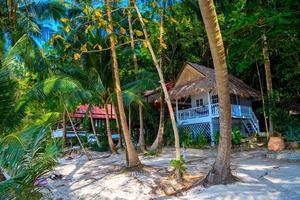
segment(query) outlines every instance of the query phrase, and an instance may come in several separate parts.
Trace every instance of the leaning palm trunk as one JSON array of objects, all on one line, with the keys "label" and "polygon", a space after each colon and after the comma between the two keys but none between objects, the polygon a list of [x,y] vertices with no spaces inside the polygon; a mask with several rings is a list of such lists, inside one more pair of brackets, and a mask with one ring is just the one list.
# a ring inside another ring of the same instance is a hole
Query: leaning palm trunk
[{"label": "leaning palm trunk", "polygon": [[145,142],[144,133],[143,117],[143,111],[142,106],[143,105],[139,104],[139,114],[140,128],[139,141],[139,145],[140,149],[142,152],[146,152]]},{"label": "leaning palm trunk", "polygon": [[[156,151],[157,153],[161,153],[162,149],[163,136],[164,130],[164,99],[163,92],[161,89],[160,94],[160,116],[159,127],[156,139],[155,140],[151,147],[152,152],[153,151]],[[165,8],[166,0],[162,0],[162,11],[160,25],[160,38],[159,36],[160,44],[160,51],[159,49],[160,57],[160,67],[162,71],[163,63],[163,54],[164,36],[164,22]]]},{"label": "leaning palm trunk", "polygon": [[115,89],[117,99],[118,109],[119,111],[121,124],[125,141],[126,145],[127,161],[127,166],[129,167],[133,167],[140,166],[141,164],[136,151],[132,142],[130,134],[128,130],[128,125],[126,119],[125,110],[124,108],[122,95],[121,86],[119,78],[119,71],[117,59],[115,43],[115,39],[113,35],[113,24],[110,5],[110,1],[109,0],[105,0],[105,4],[107,12],[108,24],[108,31],[109,37],[112,62],[113,72],[114,77]]},{"label": "leaning palm trunk", "polygon": [[106,104],[104,105],[105,111],[106,127],[107,136],[109,145],[111,152],[112,153],[114,154],[117,153],[117,150],[113,141],[112,136],[110,125],[110,122],[108,114],[108,104]]},{"label": "leaning palm trunk", "polygon": [[[272,95],[272,86],[271,69],[270,64],[269,53],[267,41],[266,35],[264,33],[262,37],[263,41],[263,54],[264,62],[265,72],[267,87],[267,94],[269,106],[269,108],[272,103],[272,99],[271,101]],[[271,118],[270,108],[269,111],[269,117],[268,115],[269,121],[269,135],[267,136],[273,136],[273,131],[274,133],[273,127],[272,116]]]},{"label": "leaning palm trunk", "polygon": [[95,127],[94,122],[91,111],[90,113],[90,120],[92,128],[93,133],[95,136],[97,145],[100,149],[101,145],[99,139],[98,139]]},{"label": "leaning palm trunk", "polygon": [[153,151],[156,151],[156,153],[161,153],[162,151],[163,141],[164,125],[165,125],[164,120],[164,115],[165,109],[163,93],[161,91],[160,104],[160,118],[159,127],[158,131],[157,136],[150,149]]},{"label": "leaning palm trunk", "polygon": [[[145,37],[145,41],[150,52],[153,61],[159,76],[160,81],[163,92],[164,92],[165,100],[167,104],[170,116],[173,129],[174,133],[175,142],[176,156],[176,160],[180,161],[181,157],[181,154],[179,136],[175,118],[173,109],[169,95],[166,85],[164,80],[163,73],[159,65],[159,63],[157,59],[149,39],[143,19],[138,7],[135,1],[132,2],[134,2],[134,6],[138,15],[139,20],[141,24],[143,32]],[[175,173],[177,181],[181,181],[182,179],[180,169],[176,169]]]},{"label": "leaning palm trunk", "polygon": [[116,124],[117,130],[119,134],[119,140],[117,146],[117,148],[123,148],[122,141],[123,134],[122,133],[120,127],[119,118],[119,114],[118,109],[113,103],[113,106],[115,110]]},{"label": "leaning palm trunk", "polygon": [[65,105],[64,104],[65,110],[66,112],[71,124],[73,130],[75,135],[76,136],[81,147],[88,159],[89,160],[93,159],[91,157],[91,156],[85,148],[81,141],[76,129],[74,125],[70,115]]},{"label": "leaning palm trunk", "polygon": [[230,168],[231,144],[231,107],[229,90],[228,83],[228,74],[227,67],[225,59],[225,54],[222,37],[220,29],[218,22],[215,8],[213,0],[200,0],[198,1],[208,37],[208,39],[214,64],[216,81],[217,88],[217,92],[219,97],[220,120],[220,140],[218,148],[218,152],[217,157],[214,164],[212,168],[208,174],[205,179],[205,184],[209,185],[218,184],[223,184],[234,181]]},{"label": "leaning palm trunk", "polygon": [[265,106],[264,93],[262,85],[262,83],[260,75],[260,69],[259,71],[257,60],[256,61],[256,68],[258,76],[258,77],[260,88],[262,100],[262,106],[263,110],[264,122],[267,135],[267,138],[269,138],[269,132],[267,120],[267,116]]},{"label": "leaning palm trunk", "polygon": [[[131,9],[128,14],[129,33],[130,37],[130,41],[132,53],[132,57],[134,65],[135,73],[139,72],[138,71],[137,54],[136,56],[135,49],[134,41],[132,24],[131,13]],[[143,109],[142,104],[139,103],[138,105],[139,113],[140,126],[139,129],[139,146],[141,151],[144,152],[146,151],[145,145],[144,134],[144,130],[143,113]],[[128,5],[130,8],[131,2],[131,0],[128,1]],[[138,97],[141,98],[141,96]]]}]

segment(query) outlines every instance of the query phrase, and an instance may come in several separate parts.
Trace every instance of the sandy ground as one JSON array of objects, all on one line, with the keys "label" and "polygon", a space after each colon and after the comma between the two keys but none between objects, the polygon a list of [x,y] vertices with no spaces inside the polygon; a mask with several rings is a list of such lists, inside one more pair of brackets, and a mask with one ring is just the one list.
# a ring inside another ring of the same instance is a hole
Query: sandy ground
[{"label": "sandy ground", "polygon": [[194,181],[202,178],[208,171],[215,158],[216,153],[215,150],[209,150],[187,149],[186,163],[187,169],[186,184],[183,186],[176,183],[170,178],[171,172],[170,162],[174,157],[174,149],[166,148],[161,156],[157,157],[149,156],[140,156],[142,163],[146,165],[142,170],[136,171],[129,171],[124,168],[124,154],[114,155],[107,153],[93,153],[93,160],[87,161],[84,155],[75,155],[73,159],[60,159],[60,163],[52,173],[61,174],[62,178],[53,179],[48,178],[50,191],[52,191],[51,198],[56,199],[115,199],[119,200],[136,199],[144,200],[151,199],[220,199],[253,200],[280,199],[295,200],[300,199],[300,163],[274,160],[266,157],[267,150],[260,150],[239,152],[232,155],[232,171],[240,180],[234,184],[213,186],[205,189],[201,186],[195,186],[188,190],[183,189],[190,187]]}]

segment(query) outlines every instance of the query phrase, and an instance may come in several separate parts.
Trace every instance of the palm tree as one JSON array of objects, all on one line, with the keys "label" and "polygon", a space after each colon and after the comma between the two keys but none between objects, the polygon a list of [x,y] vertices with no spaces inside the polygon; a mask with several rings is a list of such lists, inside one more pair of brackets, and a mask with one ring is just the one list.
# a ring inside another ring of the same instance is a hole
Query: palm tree
[{"label": "palm tree", "polygon": [[[177,127],[174,113],[170,98],[164,79],[163,73],[153,49],[149,39],[143,19],[138,7],[136,3],[136,1],[133,1],[135,9],[138,15],[139,20],[141,24],[145,39],[145,41],[150,52],[153,61],[159,76],[161,86],[164,93],[166,103],[167,103],[168,108],[172,124],[172,126],[174,134],[175,142],[176,156],[176,160],[179,161],[181,160],[181,154],[179,136]],[[182,179],[180,169],[176,169],[175,171],[176,179],[179,181],[183,180]]]},{"label": "palm tree", "polygon": [[215,70],[216,81],[217,87],[217,92],[219,97],[220,117],[220,140],[218,148],[218,152],[217,157],[214,164],[212,168],[206,177],[205,181],[207,185],[220,184],[224,184],[230,182],[234,180],[230,167],[231,145],[231,107],[229,91],[228,82],[228,72],[226,63],[225,58],[225,54],[223,42],[220,28],[218,23],[217,16],[213,0],[200,0],[198,1],[203,19],[208,38],[212,56]]},{"label": "palm tree", "polygon": [[[130,9],[128,15],[128,24],[129,28],[130,42],[132,53],[132,57],[134,65],[135,73],[139,72],[138,71],[138,67],[137,56],[135,52],[135,48],[133,32],[131,14],[132,16],[131,10],[132,9]],[[138,104],[139,116],[140,127],[139,128],[139,146],[141,151],[144,152],[146,151],[144,135],[144,128],[143,113],[143,109],[142,104]],[[131,0],[128,0],[128,6],[130,7],[131,5]],[[139,98],[141,98],[141,95],[139,95]]]},{"label": "palm tree", "polygon": [[[267,40],[265,33],[262,35],[263,45],[263,49],[262,49],[264,61],[265,73],[266,80],[267,90],[268,103],[271,104],[272,102],[272,83],[271,68],[269,54],[269,50]],[[269,126],[267,129],[268,136],[266,137],[273,136],[274,132],[273,127],[273,123],[270,111],[269,109],[269,117],[268,115],[269,121]]]},{"label": "palm tree", "polygon": [[[156,139],[155,140],[151,146],[151,150],[155,151],[158,153],[160,153],[162,151],[164,127],[164,116],[165,108],[163,92],[161,89],[160,94],[160,116],[159,127]],[[160,43],[159,48],[160,60],[159,62],[161,70],[162,70],[164,57],[163,53],[164,37],[164,20],[165,14],[166,0],[162,0],[162,12],[160,20],[160,38],[159,36]]]},{"label": "palm tree", "polygon": [[107,13],[108,25],[108,30],[110,45],[112,64],[114,79],[115,87],[115,91],[117,99],[117,103],[120,116],[121,125],[126,145],[127,157],[127,166],[130,167],[136,167],[141,165],[141,163],[138,157],[138,155],[135,149],[131,139],[130,134],[128,130],[128,126],[126,118],[125,111],[123,103],[121,86],[119,78],[119,70],[116,51],[115,43],[115,39],[113,33],[113,24],[111,12],[110,2],[109,0],[105,0],[105,4]]}]

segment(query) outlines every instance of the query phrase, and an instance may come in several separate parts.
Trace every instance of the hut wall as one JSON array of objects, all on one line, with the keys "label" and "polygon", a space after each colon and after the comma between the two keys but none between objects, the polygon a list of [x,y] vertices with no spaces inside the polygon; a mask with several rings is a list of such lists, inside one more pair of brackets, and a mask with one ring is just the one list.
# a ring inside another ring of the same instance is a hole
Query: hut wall
[{"label": "hut wall", "polygon": [[197,100],[198,100],[202,99],[203,103],[203,105],[208,105],[208,98],[207,93],[199,93],[201,94],[191,96],[192,107],[197,107]]}]

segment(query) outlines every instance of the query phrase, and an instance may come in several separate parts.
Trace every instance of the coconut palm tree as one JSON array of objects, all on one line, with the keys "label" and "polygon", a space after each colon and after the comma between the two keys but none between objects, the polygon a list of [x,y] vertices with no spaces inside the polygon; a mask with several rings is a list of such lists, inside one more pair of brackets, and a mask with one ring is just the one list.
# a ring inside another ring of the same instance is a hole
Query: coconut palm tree
[{"label": "coconut palm tree", "polygon": [[[174,134],[175,142],[176,156],[176,160],[179,162],[181,159],[181,154],[179,136],[174,113],[170,98],[165,82],[162,70],[160,66],[149,39],[143,19],[138,7],[136,1],[133,1],[135,10],[136,10],[138,17],[139,21],[140,21],[145,39],[145,41],[149,50],[154,64],[158,73],[160,81],[161,86],[164,94],[168,109],[171,121]],[[183,180],[182,179],[181,173],[179,168],[175,170],[176,179],[179,181]]]},{"label": "coconut palm tree", "polygon": [[131,139],[130,134],[128,130],[128,126],[126,118],[125,111],[123,103],[122,93],[121,86],[119,78],[119,70],[116,51],[115,43],[115,39],[113,33],[113,24],[111,11],[110,2],[109,0],[105,0],[105,5],[107,14],[108,24],[108,30],[110,45],[112,64],[115,87],[115,90],[117,101],[118,108],[120,116],[120,120],[126,145],[127,159],[127,166],[130,167],[136,167],[141,165],[141,163],[138,157],[138,155],[135,149]]},{"label": "coconut palm tree", "polygon": [[[151,150],[155,151],[159,153],[162,151],[164,127],[165,124],[164,119],[165,109],[164,98],[162,89],[160,92],[160,116],[158,132],[155,140],[151,146]],[[159,48],[160,62],[159,60],[160,67],[163,71],[163,65],[164,57],[163,53],[164,48],[163,45],[165,45],[164,42],[164,26],[165,14],[166,0],[162,0],[162,11],[160,19],[160,38],[159,36],[160,43]]]},{"label": "coconut palm tree", "polygon": [[214,64],[218,97],[219,95],[220,119],[220,140],[218,148],[218,152],[217,157],[214,164],[212,168],[208,174],[205,180],[206,184],[210,185],[215,184],[224,184],[230,182],[234,180],[230,167],[231,145],[231,107],[229,91],[228,82],[228,72],[225,58],[225,54],[223,42],[220,28],[218,22],[217,16],[213,0],[200,0],[198,1],[203,19],[209,42],[211,52]]}]

